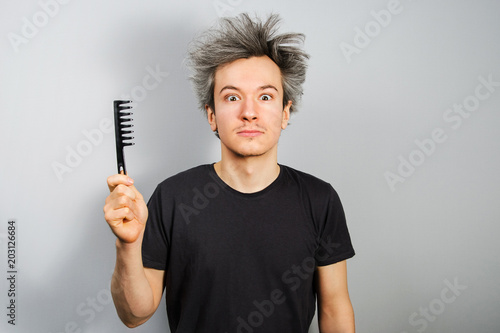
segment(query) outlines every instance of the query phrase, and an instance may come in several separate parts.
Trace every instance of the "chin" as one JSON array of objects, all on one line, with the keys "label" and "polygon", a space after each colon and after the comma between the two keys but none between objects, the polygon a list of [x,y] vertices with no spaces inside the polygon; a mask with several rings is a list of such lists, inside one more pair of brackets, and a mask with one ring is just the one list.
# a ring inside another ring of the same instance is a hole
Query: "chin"
[{"label": "chin", "polygon": [[235,148],[237,149],[232,149],[229,146],[228,149],[234,154],[239,157],[255,157],[264,155],[270,150],[268,150],[261,148],[247,147],[238,149],[238,147]]},{"label": "chin", "polygon": [[267,152],[261,151],[235,151],[237,152],[233,152],[239,157],[245,157],[243,158],[250,157],[255,157],[262,156]]},{"label": "chin", "polygon": [[273,150],[273,146],[264,145],[260,143],[254,141],[252,142],[242,142],[238,144],[232,145],[224,145],[226,149],[235,155],[239,157],[255,157],[262,156]]}]

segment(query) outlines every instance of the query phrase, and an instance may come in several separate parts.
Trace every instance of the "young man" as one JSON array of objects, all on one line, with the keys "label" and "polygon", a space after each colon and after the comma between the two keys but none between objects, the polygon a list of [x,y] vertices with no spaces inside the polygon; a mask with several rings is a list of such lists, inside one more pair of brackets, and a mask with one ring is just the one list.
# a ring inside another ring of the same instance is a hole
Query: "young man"
[{"label": "young man", "polygon": [[118,315],[127,326],[134,327],[146,322],[156,310],[165,289],[170,332],[268,332],[307,333],[313,317],[317,298],[320,332],[354,332],[354,315],[347,288],[346,260],[354,255],[341,203],[334,189],[327,182],[277,163],[277,146],[281,131],[287,127],[288,121],[301,94],[305,75],[307,55],[299,48],[304,36],[299,34],[276,35],[278,16],[271,16],[263,23],[244,14],[234,18],[226,18],[192,44],[189,56],[194,86],[211,128],[221,140],[221,160],[217,163],[195,167],[169,178],[158,185],[147,205],[127,175],[115,175],[108,178],[110,193],[104,208],[105,217],[116,237],[117,259],[112,281],[112,292]]}]

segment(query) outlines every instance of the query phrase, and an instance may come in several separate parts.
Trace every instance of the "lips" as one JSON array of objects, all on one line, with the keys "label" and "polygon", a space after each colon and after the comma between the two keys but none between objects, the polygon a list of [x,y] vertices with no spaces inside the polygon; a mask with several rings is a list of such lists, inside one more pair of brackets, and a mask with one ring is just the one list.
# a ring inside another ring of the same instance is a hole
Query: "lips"
[{"label": "lips", "polygon": [[241,130],[236,133],[240,136],[247,137],[255,137],[260,135],[264,133],[263,132],[258,130]]}]

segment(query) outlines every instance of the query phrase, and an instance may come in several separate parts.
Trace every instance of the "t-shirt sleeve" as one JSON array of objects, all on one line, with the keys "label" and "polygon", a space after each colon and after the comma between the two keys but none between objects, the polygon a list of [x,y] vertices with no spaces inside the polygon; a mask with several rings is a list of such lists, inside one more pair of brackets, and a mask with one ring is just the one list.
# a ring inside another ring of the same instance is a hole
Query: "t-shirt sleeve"
[{"label": "t-shirt sleeve", "polygon": [[165,207],[163,206],[165,203],[162,199],[162,195],[161,186],[159,185],[155,190],[148,203],[148,219],[146,224],[142,247],[142,254],[143,266],[146,267],[165,271],[168,263],[167,259],[169,246],[169,240],[164,222],[165,218]]},{"label": "t-shirt sleeve", "polygon": [[320,218],[319,241],[315,256],[316,262],[318,266],[324,266],[339,262],[353,257],[355,253],[347,226],[345,215],[339,196],[332,186],[328,184],[328,190],[327,199],[321,214],[319,214]]}]

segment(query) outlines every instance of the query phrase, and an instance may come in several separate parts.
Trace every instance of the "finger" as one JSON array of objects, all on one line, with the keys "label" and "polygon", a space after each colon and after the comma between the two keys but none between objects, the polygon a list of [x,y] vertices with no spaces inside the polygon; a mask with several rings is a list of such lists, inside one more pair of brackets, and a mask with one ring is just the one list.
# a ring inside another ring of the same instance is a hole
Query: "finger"
[{"label": "finger", "polygon": [[130,198],[131,200],[135,200],[136,198],[136,191],[134,191],[130,186],[122,185],[124,184],[120,184],[115,187],[115,188],[110,194],[111,199],[113,200],[123,196]]},{"label": "finger", "polygon": [[142,224],[147,217],[147,211],[146,204],[143,199],[141,194],[134,188],[120,184],[116,186],[112,193],[106,198],[104,211],[111,210],[119,209],[125,207],[130,208],[137,218]]},{"label": "finger", "polygon": [[134,213],[137,217],[139,221],[140,222],[144,224],[146,222],[148,215],[148,210],[147,205],[141,193],[133,186],[133,185],[128,188],[132,190],[133,190],[135,194],[135,197],[133,201],[134,205],[132,207]]},{"label": "finger", "polygon": [[132,190],[134,193],[134,199],[138,201],[144,201],[142,194],[140,193],[134,185],[131,185],[127,187]]},{"label": "finger", "polygon": [[112,192],[116,186],[121,184],[124,185],[129,186],[133,184],[134,183],[133,179],[127,176],[128,175],[118,174],[114,174],[116,175],[109,176],[107,179],[108,189],[109,187],[110,192]]},{"label": "finger", "polygon": [[116,227],[125,222],[132,221],[136,218],[132,211],[129,207],[124,207],[122,208],[116,209],[112,209],[105,212],[105,218],[108,223],[111,227]]},{"label": "finger", "polygon": [[135,219],[142,224],[146,223],[147,215],[147,207],[144,201],[142,201],[142,197],[139,201],[137,198],[134,200],[127,201],[126,206],[130,209],[133,214]]},{"label": "finger", "polygon": [[121,195],[115,196],[113,194],[108,197],[108,199],[106,203],[106,209],[109,210],[114,210],[127,207],[131,209],[133,209],[135,204],[134,200],[133,200],[129,197],[125,195]]}]

